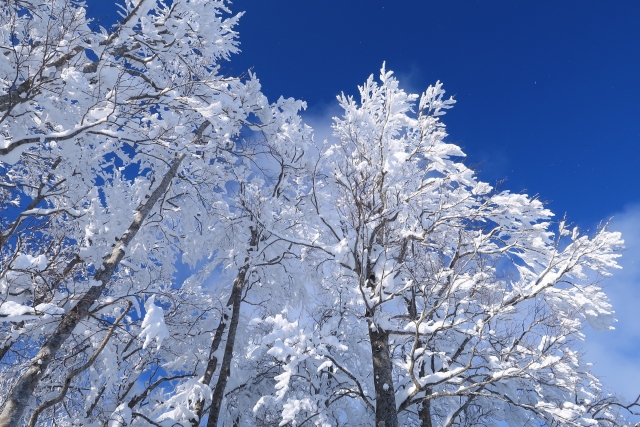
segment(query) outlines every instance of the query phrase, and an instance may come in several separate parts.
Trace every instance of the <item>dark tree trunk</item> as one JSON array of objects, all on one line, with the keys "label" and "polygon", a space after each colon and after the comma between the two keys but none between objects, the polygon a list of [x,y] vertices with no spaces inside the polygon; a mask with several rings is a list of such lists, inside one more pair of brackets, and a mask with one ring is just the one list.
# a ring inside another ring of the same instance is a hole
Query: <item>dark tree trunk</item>
[{"label": "dark tree trunk", "polygon": [[244,286],[247,270],[243,269],[235,280],[232,295],[231,302],[233,306],[229,330],[224,352],[223,359],[218,380],[213,394],[207,427],[216,427],[219,419],[222,403],[227,382],[231,372],[231,364],[233,356],[233,351],[239,318],[240,308],[242,297],[242,290]]},{"label": "dark tree trunk", "polygon": [[373,364],[374,384],[376,396],[376,410],[375,427],[397,427],[398,423],[395,396],[392,374],[393,366],[389,349],[389,334],[378,327],[376,328],[369,327],[369,333],[372,355]]},{"label": "dark tree trunk", "polygon": [[[233,357],[233,351],[239,318],[242,298],[242,293],[246,280],[246,276],[250,266],[250,257],[245,258],[245,265],[241,268],[235,281],[230,299],[227,305],[232,305],[232,311],[228,334],[218,381],[213,394],[207,427],[217,427],[226,385],[231,372],[231,364]],[[251,240],[249,244],[249,252],[258,244],[258,230],[252,227],[251,234]]]},{"label": "dark tree trunk", "polygon": [[57,352],[73,331],[78,324],[88,316],[90,308],[103,292],[125,254],[124,248],[132,241],[156,203],[167,190],[172,180],[176,175],[185,154],[179,154],[159,185],[145,202],[138,209],[131,224],[96,274],[94,278],[99,284],[91,287],[79,303],[70,310],[63,316],[59,325],[32,360],[29,368],[18,380],[10,392],[0,417],[0,427],[17,427],[22,416],[42,375],[46,370],[51,361],[56,357]]},{"label": "dark tree trunk", "polygon": [[[228,315],[224,312],[215,333],[210,350],[208,363],[203,377],[201,382],[208,386],[211,382],[213,375],[216,371],[218,360],[214,355],[220,344],[227,325]],[[191,420],[192,427],[198,427],[203,414],[205,403],[205,399],[200,399],[195,403],[194,411],[197,415],[196,419]],[[231,299],[235,296],[232,294]]]},{"label": "dark tree trunk", "polygon": [[[421,427],[432,427],[431,407],[430,406],[431,400],[423,400],[420,405],[421,405],[418,411],[419,418]],[[427,395],[431,393],[431,388],[426,390]]]}]

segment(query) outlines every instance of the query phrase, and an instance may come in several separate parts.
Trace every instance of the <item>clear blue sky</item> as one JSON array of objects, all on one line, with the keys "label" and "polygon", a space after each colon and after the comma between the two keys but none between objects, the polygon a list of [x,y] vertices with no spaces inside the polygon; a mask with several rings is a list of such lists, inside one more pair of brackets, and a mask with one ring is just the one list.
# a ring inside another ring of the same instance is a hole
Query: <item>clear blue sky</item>
[{"label": "clear blue sky", "polygon": [[[506,178],[505,189],[539,195],[559,217],[566,212],[570,220],[585,228],[594,228],[598,221],[616,215],[630,247],[623,259],[624,273],[610,282],[609,289],[620,320],[616,333],[607,334],[588,333],[589,350],[597,363],[595,371],[608,376],[609,383],[627,393],[640,393],[640,316],[636,315],[640,302],[640,269],[635,261],[640,254],[640,0],[590,0],[538,1],[472,0],[322,0],[237,0],[231,6],[234,11],[247,11],[239,26],[242,53],[234,56],[225,69],[236,75],[252,67],[262,82],[264,91],[272,101],[281,95],[306,100],[309,106],[307,116],[313,123],[337,113],[335,97],[338,93],[357,94],[357,88],[372,72],[377,75],[383,60],[409,91],[419,92],[439,79],[459,103],[443,118],[449,129],[449,141],[461,145],[468,155],[467,163],[480,170],[480,178],[491,183]],[[88,0],[91,17],[110,16],[104,22],[112,22],[116,9],[106,0]]]}]

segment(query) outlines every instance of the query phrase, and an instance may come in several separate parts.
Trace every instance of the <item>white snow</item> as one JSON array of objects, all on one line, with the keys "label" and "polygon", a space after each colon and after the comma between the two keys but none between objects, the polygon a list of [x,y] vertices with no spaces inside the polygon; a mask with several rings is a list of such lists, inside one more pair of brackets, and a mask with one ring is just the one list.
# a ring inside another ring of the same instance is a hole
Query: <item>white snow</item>
[{"label": "white snow", "polygon": [[145,303],[146,314],[142,323],[142,330],[139,335],[140,339],[144,339],[143,348],[146,348],[154,338],[156,341],[156,347],[159,349],[162,343],[163,339],[170,335],[165,323],[163,309],[155,304],[155,295],[153,295]]}]

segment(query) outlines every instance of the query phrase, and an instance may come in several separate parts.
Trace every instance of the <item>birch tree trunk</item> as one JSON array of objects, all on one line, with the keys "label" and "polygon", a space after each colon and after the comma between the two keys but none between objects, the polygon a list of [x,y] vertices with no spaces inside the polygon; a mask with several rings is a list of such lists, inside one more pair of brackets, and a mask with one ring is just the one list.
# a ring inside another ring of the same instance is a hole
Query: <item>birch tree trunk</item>
[{"label": "birch tree trunk", "polygon": [[182,152],[176,158],[159,185],[145,202],[138,209],[131,224],[123,234],[111,253],[105,260],[93,279],[100,284],[91,287],[79,303],[63,316],[59,325],[32,360],[29,368],[18,380],[10,392],[0,417],[0,427],[17,427],[24,412],[42,375],[56,355],[61,346],[69,337],[77,325],[88,316],[91,307],[104,291],[112,276],[125,254],[124,248],[131,242],[140,229],[144,221],[160,198],[167,190],[172,180],[176,175],[185,156]]}]

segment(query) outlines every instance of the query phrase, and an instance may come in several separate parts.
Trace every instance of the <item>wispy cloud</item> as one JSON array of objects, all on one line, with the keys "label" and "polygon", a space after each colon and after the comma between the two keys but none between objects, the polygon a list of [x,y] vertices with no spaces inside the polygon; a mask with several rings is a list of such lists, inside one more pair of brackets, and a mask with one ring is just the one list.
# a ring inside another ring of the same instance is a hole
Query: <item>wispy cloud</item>
[{"label": "wispy cloud", "polygon": [[321,146],[325,139],[329,138],[333,131],[332,127],[333,121],[333,117],[342,117],[343,111],[335,98],[329,103],[319,103],[311,106],[305,111],[302,114],[304,121],[314,129],[314,138],[317,146]]},{"label": "wispy cloud", "polygon": [[602,378],[608,391],[619,394],[630,400],[635,399],[640,393],[640,205],[635,205],[614,216],[610,228],[622,232],[626,248],[619,261],[624,269],[615,271],[613,276],[605,281],[605,289],[611,300],[618,320],[613,331],[598,332],[591,330],[586,330],[586,341],[584,348],[587,352],[587,359],[594,363],[593,371]]}]

